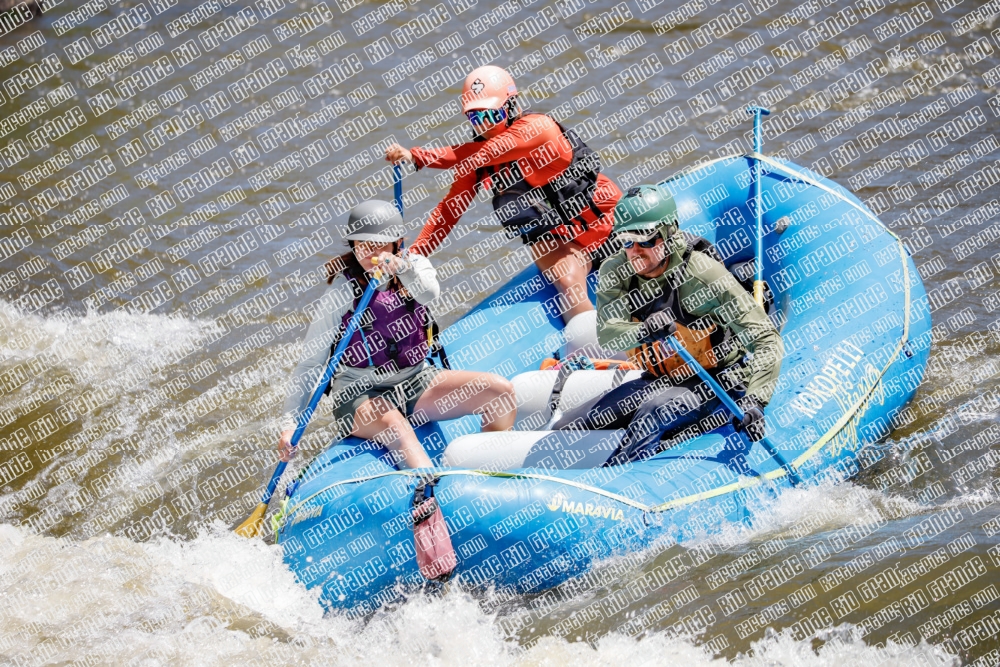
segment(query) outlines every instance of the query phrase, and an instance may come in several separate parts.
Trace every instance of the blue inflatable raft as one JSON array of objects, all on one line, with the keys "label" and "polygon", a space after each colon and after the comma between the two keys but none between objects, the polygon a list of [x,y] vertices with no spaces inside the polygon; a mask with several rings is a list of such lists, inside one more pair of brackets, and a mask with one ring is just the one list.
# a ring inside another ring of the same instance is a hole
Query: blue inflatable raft
[{"label": "blue inflatable raft", "polygon": [[[457,577],[469,587],[490,586],[522,593],[540,591],[585,572],[603,558],[716,531],[729,522],[753,522],[751,510],[761,493],[774,494],[790,484],[786,471],[761,447],[734,433],[729,425],[688,439],[643,462],[601,468],[620,432],[539,431],[548,421],[548,400],[555,371],[538,371],[540,362],[562,346],[564,339],[556,292],[531,265],[441,334],[453,368],[494,371],[514,380],[518,393],[518,425],[513,433],[481,434],[475,418],[423,425],[417,432],[441,476],[436,490],[458,557]],[[758,155],[707,161],[661,184],[675,196],[683,229],[713,241],[728,265],[753,259],[756,234],[752,205],[755,158],[761,160],[765,258],[762,271],[776,300],[770,314],[782,334],[786,352],[777,389],[766,411],[770,440],[806,482],[852,476],[860,448],[885,436],[921,381],[930,348],[930,315],[925,291],[905,246],[854,195],[827,179],[788,162]],[[366,613],[423,581],[416,563],[410,508],[417,480],[412,472],[395,470],[385,450],[349,437],[320,454],[291,488],[276,532],[289,566],[307,587],[321,586],[323,605]],[[612,386],[607,372],[579,371],[594,374],[563,390],[562,400],[588,401]]]}]

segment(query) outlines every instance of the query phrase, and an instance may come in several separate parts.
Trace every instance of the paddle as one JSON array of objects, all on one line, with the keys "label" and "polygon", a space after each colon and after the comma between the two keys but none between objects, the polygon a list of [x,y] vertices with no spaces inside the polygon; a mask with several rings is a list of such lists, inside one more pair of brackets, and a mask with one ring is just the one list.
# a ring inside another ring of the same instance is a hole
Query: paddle
[{"label": "paddle", "polygon": [[[764,300],[764,285],[762,272],[763,262],[763,229],[761,203],[761,172],[760,161],[755,158],[754,165],[754,188],[756,224],[756,273],[754,283],[754,300],[763,308]],[[768,109],[751,104],[747,109],[748,114],[754,115],[754,151],[758,156],[762,151],[761,121],[762,115],[767,115],[771,113]]]},{"label": "paddle", "polygon": [[[338,367],[351,339],[358,328],[370,301],[382,276],[380,271],[376,270],[373,278],[368,284],[325,370],[324,374],[314,392],[307,408],[299,418],[297,427],[290,441],[293,451],[297,446],[318,404]],[[235,529],[236,533],[248,538],[258,537],[266,510],[281,477],[287,466],[287,461],[279,461],[260,502],[248,519]],[[394,168],[394,194],[395,204],[401,215],[403,210],[401,174],[400,169],[397,164]]]},{"label": "paddle", "polygon": [[[299,418],[297,427],[291,439],[291,446],[293,450],[298,444],[326,388],[329,384],[354,334],[357,330],[366,309],[373,296],[381,274],[377,271],[374,279],[370,281],[361,298],[356,309],[347,326],[306,409]],[[264,516],[270,500],[287,465],[287,461],[279,461],[260,502],[249,518],[237,527],[235,532],[245,537],[251,538],[259,535]]]},{"label": "paddle", "polygon": [[[733,416],[738,420],[743,420],[744,412],[739,406],[725,391],[718,383],[695,359],[673,335],[664,340],[666,344],[684,360],[712,390]],[[793,485],[800,485],[802,480],[792,467],[770,442],[765,436],[758,441],[764,448],[786,471]]]}]

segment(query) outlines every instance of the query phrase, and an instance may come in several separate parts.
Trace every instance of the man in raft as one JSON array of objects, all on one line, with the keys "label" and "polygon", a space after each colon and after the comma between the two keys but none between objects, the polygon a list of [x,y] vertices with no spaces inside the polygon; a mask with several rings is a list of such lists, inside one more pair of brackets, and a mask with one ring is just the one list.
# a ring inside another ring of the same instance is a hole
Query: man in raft
[{"label": "man in raft", "polygon": [[442,148],[405,148],[396,143],[386,147],[386,159],[394,163],[410,161],[418,168],[454,169],[454,181],[445,199],[434,209],[410,251],[425,256],[433,252],[457,223],[480,187],[491,191],[493,208],[499,220],[511,236],[519,235],[530,248],[536,265],[564,297],[563,318],[567,324],[577,315],[589,313],[589,328],[593,330],[593,307],[587,296],[586,279],[589,271],[611,252],[608,242],[613,223],[613,211],[622,191],[600,171],[599,157],[572,131],[545,114],[525,112],[519,104],[515,82],[504,69],[488,65],[471,71],[463,84],[462,109],[473,125],[475,139],[469,143]]},{"label": "man in raft", "polygon": [[713,374],[745,410],[745,419],[732,425],[755,441],[765,436],[764,410],[774,390],[784,352],[780,335],[763,310],[729,272],[710,243],[679,231],[676,205],[671,195],[653,184],[631,188],[616,206],[614,233],[624,248],[601,264],[597,300],[599,345],[612,350],[627,351],[632,361],[645,370],[641,377],[618,386],[594,405],[566,414],[556,427],[596,429],[624,428],[628,431],[609,463],[644,459],[660,451],[662,438],[672,437],[699,422],[705,432],[721,426],[729,417],[716,412],[721,402],[678,356],[664,347],[662,340],[673,334],[706,370]]},{"label": "man in raft", "polygon": [[289,441],[325,368],[376,267],[388,279],[378,286],[359,329],[355,332],[330,386],[336,420],[346,426],[341,433],[374,440],[395,452],[398,467],[420,468],[433,466],[407,418],[417,421],[452,419],[471,414],[482,414],[484,431],[509,430],[513,425],[516,411],[513,387],[509,381],[492,373],[436,369],[427,359],[431,346],[431,320],[426,305],[441,293],[435,270],[426,257],[412,253],[400,256],[404,220],[393,204],[373,199],[351,209],[346,236],[352,250],[327,264],[329,287],[323,297],[311,304],[311,321],[285,403],[285,417],[278,447],[282,460],[288,461],[294,453]]}]

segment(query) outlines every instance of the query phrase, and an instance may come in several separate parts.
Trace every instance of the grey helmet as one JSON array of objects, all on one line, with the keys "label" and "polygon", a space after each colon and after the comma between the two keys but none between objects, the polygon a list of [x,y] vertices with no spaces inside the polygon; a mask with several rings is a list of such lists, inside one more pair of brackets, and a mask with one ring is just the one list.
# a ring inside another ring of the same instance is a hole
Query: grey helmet
[{"label": "grey helmet", "polygon": [[350,241],[365,241],[387,243],[396,241],[403,237],[405,230],[402,217],[397,208],[391,203],[379,200],[368,200],[357,205],[350,211],[347,226],[343,231],[344,238]]}]

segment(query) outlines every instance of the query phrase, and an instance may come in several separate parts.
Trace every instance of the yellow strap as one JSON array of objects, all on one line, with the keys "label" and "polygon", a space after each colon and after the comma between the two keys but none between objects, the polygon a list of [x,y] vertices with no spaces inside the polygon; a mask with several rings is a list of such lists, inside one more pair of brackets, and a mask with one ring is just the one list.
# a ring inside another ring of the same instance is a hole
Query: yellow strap
[{"label": "yellow strap", "polygon": [[754,299],[758,306],[762,308],[764,307],[764,281],[754,281]]},{"label": "yellow strap", "polygon": [[[443,470],[430,473],[439,477],[450,476],[477,476],[510,479],[533,479],[553,482],[572,487],[598,495],[645,512],[660,512],[670,510],[691,503],[745,488],[749,488],[760,484],[762,480],[772,481],[786,475],[782,467],[758,477],[747,477],[731,484],[656,505],[647,505],[618,494],[613,493],[600,488],[566,479],[537,473],[470,470]],[[404,476],[421,477],[429,473],[406,470],[394,470],[335,482],[312,494],[298,503],[283,516],[287,519],[291,517],[309,501],[335,487],[352,483],[359,483],[392,476]]]},{"label": "yellow strap", "polygon": [[419,472],[411,470],[394,470],[361,477],[337,481],[312,494],[295,505],[291,510],[286,513],[286,517],[290,517],[309,501],[333,488],[346,484],[365,482],[389,476],[406,476],[417,477],[432,475],[437,477],[452,476],[474,476],[513,479],[534,479],[559,483],[597,494],[643,511],[651,511],[652,508],[627,497],[595,487],[570,480],[546,475],[522,472],[490,471],[459,469],[461,470],[443,470],[430,472]]}]

